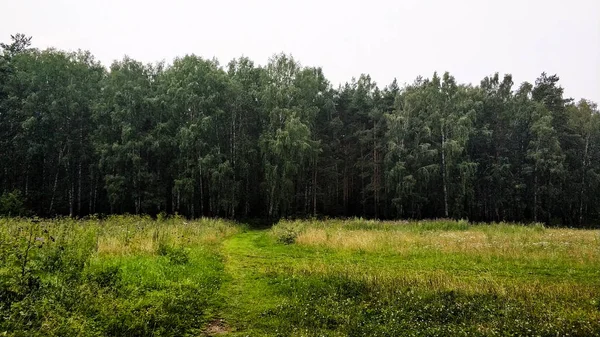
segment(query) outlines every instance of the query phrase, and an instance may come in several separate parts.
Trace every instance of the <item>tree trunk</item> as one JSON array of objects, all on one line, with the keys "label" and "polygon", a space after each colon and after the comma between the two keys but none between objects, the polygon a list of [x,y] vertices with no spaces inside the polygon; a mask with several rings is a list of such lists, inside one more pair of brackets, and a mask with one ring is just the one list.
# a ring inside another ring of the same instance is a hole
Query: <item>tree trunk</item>
[{"label": "tree trunk", "polygon": [[311,187],[310,185],[312,181],[312,179],[305,179],[307,180],[305,184],[304,203],[303,215],[304,214],[308,214],[309,212],[309,207],[310,201],[309,194],[312,195],[311,191]]},{"label": "tree trunk", "polygon": [[275,185],[274,183],[271,189],[269,200],[269,211],[268,213],[269,217],[272,217],[273,213],[274,204],[275,190]]},{"label": "tree trunk", "polygon": [[316,158],[314,162],[313,177],[312,185],[313,187],[312,193],[313,209],[313,217],[316,217],[316,207],[317,201],[316,197],[317,183],[317,168],[318,162]]},{"label": "tree trunk", "polygon": [[538,194],[538,180],[537,169],[536,172],[534,174],[534,205],[533,209],[534,217],[534,222],[537,222],[537,214]]},{"label": "tree trunk", "polygon": [[376,124],[373,120],[373,128],[372,132],[373,136],[373,176],[372,180],[373,186],[374,210],[375,218],[378,218],[378,201],[379,197],[378,192],[379,194],[378,178],[377,155],[376,129]]},{"label": "tree trunk", "polygon": [[55,196],[57,187],[59,174],[60,170],[60,166],[62,159],[63,154],[66,148],[66,144],[60,151],[58,157],[57,168],[54,180],[53,189],[48,213],[51,215],[53,209]]},{"label": "tree trunk", "polygon": [[359,161],[360,159],[361,175],[361,195],[362,215],[364,217],[366,217],[366,201],[365,180],[364,164],[363,153],[363,147],[361,144],[360,149],[360,156]]},{"label": "tree trunk", "polygon": [[81,158],[79,162],[78,173],[78,196],[77,198],[78,200],[77,205],[78,203],[77,210],[78,216],[81,216],[81,206],[82,186],[82,167]]},{"label": "tree trunk", "polygon": [[93,214],[93,196],[94,182],[93,167],[94,166],[90,165],[90,180],[89,199],[88,203],[89,213],[87,214]]},{"label": "tree trunk", "polygon": [[247,175],[244,183],[245,185],[245,197],[244,201],[245,205],[244,210],[244,216],[248,216],[248,215],[250,211],[249,184],[248,178]]},{"label": "tree trunk", "polygon": [[441,131],[441,150],[442,170],[441,168],[442,174],[443,186],[444,208],[444,215],[447,219],[449,217],[448,202],[448,198],[447,175],[447,171],[445,153],[445,143],[446,141],[444,124],[442,122]]},{"label": "tree trunk", "polygon": [[69,184],[70,185],[68,194],[69,198],[69,217],[73,217],[74,209],[74,184],[71,179],[68,180],[71,180]]},{"label": "tree trunk", "polygon": [[95,213],[96,213],[96,208],[97,194],[98,182],[99,184],[98,179],[95,179],[94,190],[93,199],[92,208],[92,212]]},{"label": "tree trunk", "polygon": [[29,167],[30,167],[29,163],[28,163],[26,171],[25,184],[25,197],[29,196],[28,195],[29,185]]},{"label": "tree trunk", "polygon": [[236,117],[237,113],[235,111],[233,115],[232,128],[232,163],[233,179],[231,189],[232,193],[231,194],[231,218],[233,219],[235,216],[236,201],[236,197],[237,191],[236,192],[237,181],[236,158]]},{"label": "tree trunk", "polygon": [[83,114],[80,110],[80,122],[79,129],[80,127],[79,144],[79,150],[80,152],[78,160],[78,195],[77,200],[78,198],[77,204],[78,202],[77,210],[78,216],[81,216],[81,208],[82,186],[82,167],[83,147],[84,149],[83,142],[83,119],[82,114]]},{"label": "tree trunk", "polygon": [[[343,199],[344,215],[348,217],[349,191],[348,166],[346,160],[344,160],[344,164],[343,183]],[[346,152],[345,154],[345,158],[347,158]]]},{"label": "tree trunk", "polygon": [[189,216],[193,219],[195,219],[195,200],[194,196],[195,194],[193,190],[192,191],[191,196],[190,206],[190,210],[191,216]]},{"label": "tree trunk", "polygon": [[204,191],[203,184],[203,174],[202,169],[201,158],[198,159],[199,165],[199,171],[200,177],[199,175],[200,201],[200,214],[202,218],[204,215],[204,198],[203,189]]},{"label": "tree trunk", "polygon": [[585,186],[585,179],[587,168],[587,162],[589,143],[590,138],[590,134],[588,134],[586,138],[586,140],[583,159],[582,162],[582,170],[581,185],[580,194],[579,217],[579,225],[581,226],[583,223],[584,196]]}]

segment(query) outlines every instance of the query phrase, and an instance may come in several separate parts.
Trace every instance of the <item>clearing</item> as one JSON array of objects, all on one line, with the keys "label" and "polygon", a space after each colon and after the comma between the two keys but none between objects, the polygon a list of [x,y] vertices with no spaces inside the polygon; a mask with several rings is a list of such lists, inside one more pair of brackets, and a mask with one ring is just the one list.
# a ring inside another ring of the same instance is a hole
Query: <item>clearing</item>
[{"label": "clearing", "polygon": [[77,221],[65,219],[34,223],[21,219],[0,219],[0,281],[0,335],[89,336],[115,335],[128,336],[399,336],[558,336],[600,336],[600,230],[549,229],[539,225],[527,226],[512,224],[470,224],[463,221],[379,222],[359,219],[316,221],[281,221],[269,229],[256,229],[222,220],[203,219],[189,222],[178,218],[157,221],[142,217],[113,217],[106,220]]}]

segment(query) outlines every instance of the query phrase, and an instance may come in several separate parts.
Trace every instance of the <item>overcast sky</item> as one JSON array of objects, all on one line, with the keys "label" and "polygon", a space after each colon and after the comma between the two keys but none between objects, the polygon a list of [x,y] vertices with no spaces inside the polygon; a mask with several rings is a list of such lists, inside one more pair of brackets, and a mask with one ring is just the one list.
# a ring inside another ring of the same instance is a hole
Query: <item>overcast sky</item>
[{"label": "overcast sky", "polygon": [[304,65],[321,67],[335,86],[367,72],[381,86],[388,84],[396,77],[400,83],[410,83],[419,75],[430,77],[434,71],[449,71],[460,82],[478,84],[483,77],[497,72],[512,74],[516,85],[524,81],[533,82],[542,71],[559,75],[567,96],[578,99],[584,97],[600,103],[600,0],[409,0],[329,1],[325,0],[271,1],[216,0],[212,1],[174,0],[167,1],[143,0],[109,0],[97,1],[75,0],[0,0],[0,41],[7,42],[12,34],[19,32],[32,36],[34,46],[39,48],[52,47],[66,50],[89,49],[105,66],[126,54],[142,62],[171,61],[174,57],[193,53],[207,58],[217,57],[223,65],[234,57],[247,56],[259,64],[265,64],[270,56],[279,52],[290,53]]}]

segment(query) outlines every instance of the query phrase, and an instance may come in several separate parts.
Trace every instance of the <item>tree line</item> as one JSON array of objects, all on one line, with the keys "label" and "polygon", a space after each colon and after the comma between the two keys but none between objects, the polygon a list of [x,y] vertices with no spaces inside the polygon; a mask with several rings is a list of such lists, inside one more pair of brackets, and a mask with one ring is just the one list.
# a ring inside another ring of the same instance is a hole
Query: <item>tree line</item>
[{"label": "tree line", "polygon": [[460,84],[448,73],[417,78],[413,83],[400,87],[395,80],[382,89],[366,74],[334,89],[320,68],[303,66],[287,54],[274,55],[263,67],[242,56],[225,65],[190,54],[168,63],[144,64],[126,56],[106,69],[88,52],[32,49],[31,38],[18,34],[0,45],[0,210],[6,213],[82,216],[99,213],[178,213],[186,216],[257,217],[356,216],[379,218],[467,218],[474,221],[536,221],[576,226],[597,224],[600,220],[600,116],[595,102],[565,98],[557,76],[543,74],[532,83],[514,84],[511,75],[485,77],[479,85]]}]

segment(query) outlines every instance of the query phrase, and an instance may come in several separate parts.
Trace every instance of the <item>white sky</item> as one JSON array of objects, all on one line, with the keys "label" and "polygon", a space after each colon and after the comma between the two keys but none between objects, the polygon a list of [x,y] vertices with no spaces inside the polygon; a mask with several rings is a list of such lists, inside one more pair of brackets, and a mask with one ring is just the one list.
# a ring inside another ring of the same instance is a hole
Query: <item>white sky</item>
[{"label": "white sky", "polygon": [[8,42],[11,34],[19,32],[32,36],[34,46],[40,48],[52,46],[64,50],[88,49],[106,65],[126,54],[142,62],[171,61],[176,56],[192,53],[208,58],[217,57],[223,65],[233,58],[246,55],[259,64],[265,64],[270,56],[279,52],[290,53],[304,65],[320,66],[335,86],[367,72],[382,88],[396,77],[400,84],[412,82],[419,74],[429,78],[434,71],[449,71],[459,82],[478,84],[483,77],[497,72],[512,74],[516,85],[524,81],[534,82],[542,71],[559,75],[567,96],[578,99],[584,97],[600,103],[600,0],[397,0],[343,1],[311,0],[297,1],[275,0],[245,1],[241,0],[205,1],[108,0],[100,1],[72,0],[0,0],[0,41]]}]

